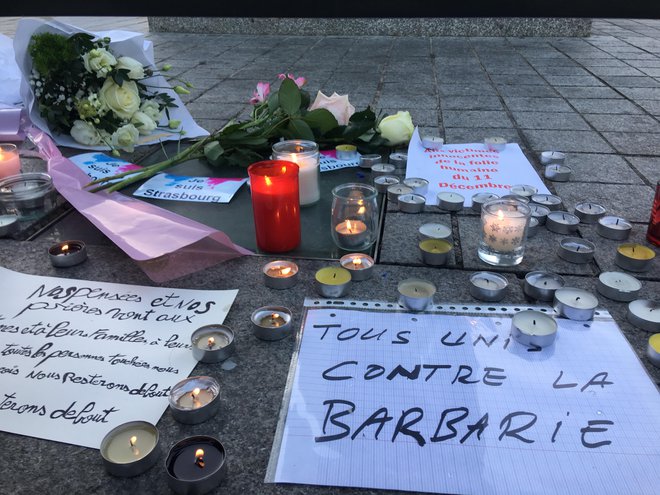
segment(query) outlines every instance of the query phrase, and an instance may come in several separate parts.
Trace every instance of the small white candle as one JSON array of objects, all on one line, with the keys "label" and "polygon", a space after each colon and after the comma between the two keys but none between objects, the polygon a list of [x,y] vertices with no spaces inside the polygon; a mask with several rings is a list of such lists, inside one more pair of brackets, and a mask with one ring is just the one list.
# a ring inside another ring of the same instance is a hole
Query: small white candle
[{"label": "small white candle", "polygon": [[640,292],[642,285],[638,279],[631,275],[625,273],[624,272],[602,272],[598,278],[597,288],[598,292],[606,297],[617,301],[628,302],[634,300]]},{"label": "small white candle", "polygon": [[646,331],[655,333],[660,332],[660,303],[649,300],[638,299],[629,303],[628,308],[627,317],[628,321],[638,328]]},{"label": "small white candle", "polygon": [[444,224],[430,222],[432,223],[425,223],[419,227],[419,236],[421,240],[428,239],[428,238],[435,239],[442,239],[451,241],[452,237],[452,231],[450,227]]},{"label": "small white candle", "polygon": [[552,163],[563,164],[565,160],[565,154],[561,152],[557,151],[543,151],[541,154],[541,163],[545,165]]},{"label": "small white candle", "polygon": [[604,216],[606,212],[606,208],[599,204],[587,201],[576,204],[574,214],[579,218],[582,223],[589,224],[596,223],[598,219]]},{"label": "small white candle", "polygon": [[615,216],[604,216],[598,219],[596,229],[597,233],[603,237],[614,240],[626,240],[630,235],[632,228],[632,224],[623,218]]},{"label": "small white candle", "polygon": [[530,197],[531,202],[537,204],[542,205],[548,208],[552,211],[558,211],[562,206],[562,201],[560,197],[555,195],[549,194],[535,194]]},{"label": "small white candle", "polygon": [[425,309],[432,303],[433,297],[437,289],[432,283],[419,279],[411,278],[400,282],[398,286],[399,298],[399,302],[408,309],[414,311],[421,311]]},{"label": "small white candle", "polygon": [[531,198],[531,196],[537,193],[538,189],[534,186],[523,184],[519,184],[511,187],[510,189],[510,193],[513,194],[526,197]]},{"label": "small white candle", "polygon": [[470,292],[472,296],[481,301],[490,301],[495,302],[500,300],[505,296],[508,285],[507,279],[502,275],[490,272],[479,272],[474,274],[470,278]]},{"label": "small white candle", "polygon": [[512,319],[511,333],[512,337],[523,345],[532,346],[545,347],[553,343],[557,334],[557,322],[550,316],[540,311],[526,310],[515,314]]},{"label": "small white candle", "polygon": [[451,192],[441,192],[437,194],[437,203],[440,208],[449,211],[460,211],[463,207],[465,199],[462,195],[457,193]]},{"label": "small white candle", "polygon": [[444,139],[440,137],[436,136],[421,136],[420,138],[422,146],[427,149],[441,149],[444,144]]},{"label": "small white candle", "polygon": [[423,195],[428,191],[429,181],[423,178],[412,177],[404,179],[403,184],[413,189],[413,193]]},{"label": "small white candle", "polygon": [[499,195],[491,193],[483,192],[474,194],[471,198],[471,202],[472,202],[471,206],[472,210],[476,212],[480,212],[483,204],[487,202],[495,199],[499,199]]},{"label": "small white candle", "polygon": [[544,174],[545,178],[551,181],[556,182],[566,182],[569,180],[572,173],[572,169],[566,165],[558,164],[550,164],[545,167]]},{"label": "small white candle", "polygon": [[489,151],[498,151],[498,152],[502,151],[506,148],[507,142],[505,138],[497,136],[492,137],[488,137],[484,139],[484,143]]},{"label": "small white candle", "polygon": [[556,290],[554,294],[554,301],[553,306],[558,313],[567,318],[580,321],[592,319],[596,308],[598,305],[598,300],[596,296],[590,292],[578,288],[570,287],[563,287]]},{"label": "small white candle", "polygon": [[551,211],[546,218],[546,227],[549,231],[561,234],[571,234],[577,231],[580,221],[578,217],[570,213],[563,211]]}]

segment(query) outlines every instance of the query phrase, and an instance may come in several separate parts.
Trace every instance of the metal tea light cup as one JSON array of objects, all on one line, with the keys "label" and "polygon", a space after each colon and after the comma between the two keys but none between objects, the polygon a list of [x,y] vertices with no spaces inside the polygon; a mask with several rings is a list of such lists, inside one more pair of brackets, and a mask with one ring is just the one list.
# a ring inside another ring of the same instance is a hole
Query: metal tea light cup
[{"label": "metal tea light cup", "polygon": [[427,307],[433,303],[433,297],[437,290],[434,284],[420,279],[411,278],[402,281],[398,284],[399,302],[402,306],[412,311],[424,311]]},{"label": "metal tea light cup", "polygon": [[[176,443],[170,450],[165,460],[165,468],[167,475],[167,484],[172,491],[179,495],[201,495],[209,492],[218,486],[227,475],[226,451],[221,442],[213,436],[198,435],[186,438]],[[201,450],[203,455],[197,454]],[[185,469],[189,467],[189,472]]]},{"label": "metal tea light cup", "polygon": [[477,300],[489,302],[496,302],[501,300],[505,297],[508,285],[508,280],[502,275],[490,272],[478,272],[470,276],[470,294]]},{"label": "metal tea light cup", "polygon": [[219,396],[220,388],[218,381],[214,378],[209,376],[193,376],[185,379],[176,384],[171,390],[168,398],[169,408],[173,418],[177,421],[184,424],[198,424],[206,421],[212,417],[218,412],[220,404]]},{"label": "metal tea light cup", "polygon": [[262,269],[264,282],[265,286],[275,289],[287,289],[293,287],[296,283],[298,279],[298,265],[294,262],[282,260],[278,260],[267,263]]},{"label": "metal tea light cup", "polygon": [[105,469],[109,474],[119,477],[131,477],[139,475],[153,466],[160,455],[159,442],[159,432],[153,424],[143,421],[132,421],[120,425],[114,428],[107,433],[101,442],[100,451]]},{"label": "metal tea light cup", "polygon": [[205,363],[217,363],[223,361],[232,355],[234,351],[234,332],[229,327],[219,324],[212,324],[203,326],[194,331],[191,337],[191,345],[193,357],[198,361]]},{"label": "metal tea light cup", "polygon": [[375,263],[373,258],[367,254],[359,253],[350,253],[341,257],[340,261],[340,265],[351,273],[351,280],[357,282],[367,280],[372,276]]},{"label": "metal tea light cup", "polygon": [[68,240],[56,244],[50,247],[48,251],[50,261],[53,266],[58,268],[71,267],[79,264],[83,262],[87,259],[87,249],[85,244],[83,241],[75,240]]},{"label": "metal tea light cup", "polygon": [[563,287],[556,290],[554,294],[553,306],[556,312],[565,317],[572,320],[583,321],[593,319],[598,304],[598,300],[596,296],[588,291],[573,287]]},{"label": "metal tea light cup", "polygon": [[511,336],[518,342],[529,347],[546,347],[552,344],[555,340],[558,326],[556,321],[550,316],[540,311],[526,310],[515,314],[512,319],[511,330]]},{"label": "metal tea light cup", "polygon": [[524,293],[530,298],[542,301],[553,301],[555,291],[560,288],[564,287],[565,283],[564,279],[559,275],[554,273],[541,271],[533,271],[526,274],[523,289]]},{"label": "metal tea light cup", "polygon": [[447,264],[450,255],[453,249],[453,244],[447,240],[439,239],[426,239],[419,242],[418,244],[422,260],[425,264],[433,266],[442,266]]},{"label": "metal tea light cup", "polygon": [[251,316],[252,329],[255,336],[261,340],[271,341],[280,340],[288,336],[292,330],[292,316],[291,312],[288,308],[281,306],[264,306],[254,311]]}]

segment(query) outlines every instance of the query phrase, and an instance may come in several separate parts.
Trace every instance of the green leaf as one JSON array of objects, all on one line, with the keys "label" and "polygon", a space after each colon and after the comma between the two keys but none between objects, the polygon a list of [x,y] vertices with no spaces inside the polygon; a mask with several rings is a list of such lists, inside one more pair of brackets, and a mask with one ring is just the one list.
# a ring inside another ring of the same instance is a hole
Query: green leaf
[{"label": "green leaf", "polygon": [[302,119],[313,129],[318,129],[323,134],[338,126],[338,122],[332,113],[326,109],[321,108],[310,111]]},{"label": "green leaf", "polygon": [[272,92],[267,101],[269,113],[273,114],[278,107],[279,109],[279,101],[278,92]]},{"label": "green leaf", "polygon": [[301,105],[301,95],[298,87],[293,80],[289,78],[285,78],[282,82],[278,91],[279,105],[287,115],[292,116],[299,113]]},{"label": "green leaf", "polygon": [[218,141],[211,141],[204,146],[204,154],[207,160],[211,165],[215,166],[220,165],[222,157],[225,151]]},{"label": "green leaf", "polygon": [[291,119],[287,128],[291,138],[295,138],[300,139],[314,141],[315,137],[313,132],[309,125],[305,121],[301,119]]}]

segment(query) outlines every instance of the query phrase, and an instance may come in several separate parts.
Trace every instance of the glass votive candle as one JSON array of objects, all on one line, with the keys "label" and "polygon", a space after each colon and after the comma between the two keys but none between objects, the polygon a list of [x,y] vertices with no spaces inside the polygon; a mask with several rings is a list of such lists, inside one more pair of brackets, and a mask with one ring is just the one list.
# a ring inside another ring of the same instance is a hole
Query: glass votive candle
[{"label": "glass votive candle", "polygon": [[43,216],[56,205],[57,193],[54,187],[52,177],[45,173],[20,173],[0,179],[0,211],[18,216],[20,221],[34,220]]},{"label": "glass votive candle", "polygon": [[102,440],[100,447],[100,451],[105,469],[110,474],[119,477],[130,477],[138,475],[144,472],[154,465],[159,455],[159,432],[153,424],[143,421],[132,421],[120,425],[109,431]]},{"label": "glass votive candle", "polygon": [[360,251],[368,248],[377,240],[378,221],[377,191],[373,186],[360,183],[347,183],[335,187],[332,191],[333,200],[331,210],[331,234],[336,245],[341,249],[349,251]]},{"label": "glass votive candle", "polygon": [[20,174],[21,168],[19,153],[16,145],[9,143],[0,143],[0,179],[15,175]]},{"label": "glass votive candle", "polygon": [[300,206],[304,206],[316,203],[320,198],[319,173],[319,163],[320,157],[318,144],[312,141],[300,140],[286,140],[277,142],[272,147],[272,158],[275,160],[283,160],[292,162],[297,164],[299,168],[299,192]]},{"label": "glass votive candle", "polygon": [[194,331],[191,337],[191,345],[193,356],[196,360],[205,363],[217,363],[226,359],[232,355],[234,351],[234,333],[229,327],[219,324],[209,324],[201,327]]},{"label": "glass votive candle", "polygon": [[481,211],[482,236],[478,248],[478,254],[481,260],[493,265],[508,266],[517,265],[522,261],[525,247],[526,233],[531,213],[529,206],[519,201],[499,198],[484,204]]},{"label": "glass votive candle", "polygon": [[220,389],[219,384],[215,378],[208,376],[193,376],[185,379],[176,384],[171,390],[169,396],[169,408],[172,415],[175,420],[181,423],[188,424],[199,424],[211,418],[217,413],[220,404],[219,397],[219,393]]},{"label": "glass votive candle", "polygon": [[374,260],[371,256],[361,253],[351,253],[341,257],[340,261],[340,265],[351,272],[351,281],[363,281],[368,279],[373,275]]},{"label": "glass votive candle", "polygon": [[291,312],[288,308],[281,306],[264,306],[254,311],[251,316],[252,329],[255,336],[261,340],[272,341],[283,339],[291,333],[292,327],[292,316]]}]

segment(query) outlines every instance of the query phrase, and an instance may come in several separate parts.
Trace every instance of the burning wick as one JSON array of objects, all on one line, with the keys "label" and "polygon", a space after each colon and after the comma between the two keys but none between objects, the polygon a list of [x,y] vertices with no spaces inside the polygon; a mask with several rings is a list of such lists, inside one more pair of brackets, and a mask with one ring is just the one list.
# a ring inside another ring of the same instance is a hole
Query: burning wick
[{"label": "burning wick", "polygon": [[61,248],[61,254],[67,255],[69,252],[69,246],[68,244],[64,244]]},{"label": "burning wick", "polygon": [[197,398],[200,393],[200,388],[195,388],[191,393],[191,397],[193,405],[193,407],[196,407],[196,403],[197,405],[199,402],[197,399]]},{"label": "burning wick", "polygon": [[362,260],[359,258],[353,258],[352,263],[353,261],[354,268],[357,268],[361,266],[362,264]]},{"label": "burning wick", "polygon": [[134,455],[137,456],[141,453],[140,452],[139,450],[135,445],[137,441],[137,436],[132,436],[129,440],[130,447]]},{"label": "burning wick", "polygon": [[204,450],[202,449],[197,449],[195,453],[195,463],[198,467],[203,468],[204,468],[204,457],[203,459],[204,454]]},{"label": "burning wick", "polygon": [[211,349],[212,349],[215,343],[215,341],[214,337],[209,337],[208,340],[208,348]]}]

